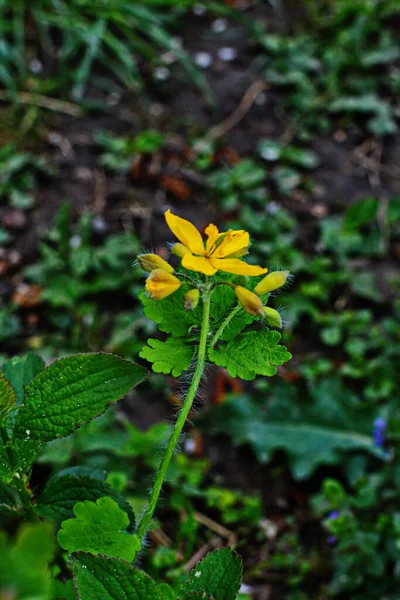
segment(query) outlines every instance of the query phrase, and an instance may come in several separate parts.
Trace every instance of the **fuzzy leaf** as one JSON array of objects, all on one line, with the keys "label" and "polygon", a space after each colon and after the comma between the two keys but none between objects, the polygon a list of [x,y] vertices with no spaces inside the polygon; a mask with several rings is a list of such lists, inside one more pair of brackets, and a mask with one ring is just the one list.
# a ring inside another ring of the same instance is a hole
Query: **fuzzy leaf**
[{"label": "fuzzy leaf", "polygon": [[93,553],[106,554],[113,557],[133,561],[137,551],[141,549],[140,541],[136,535],[129,534],[126,530],[129,525],[129,517],[111,497],[103,497],[94,502],[89,501],[79,502],[75,505],[73,511],[76,517],[63,522],[56,539],[62,548],[71,552],[81,551]]},{"label": "fuzzy leaf", "polygon": [[48,483],[43,493],[40,497],[35,507],[36,512],[41,516],[56,521],[59,526],[64,521],[74,517],[73,508],[78,501],[89,500],[93,502],[105,496],[112,498],[124,512],[129,516],[130,524],[127,530],[132,530],[135,523],[135,517],[131,507],[123,495],[118,492],[105,482],[92,476],[81,474],[71,474],[67,473],[52,478]]},{"label": "fuzzy leaf", "polygon": [[136,600],[162,600],[161,594],[153,580],[144,572],[133,568],[130,564],[122,560],[87,554],[81,552],[71,556],[75,584],[78,594],[78,600],[119,600],[123,599]]},{"label": "fuzzy leaf", "polygon": [[191,572],[188,581],[180,590],[179,600],[183,600],[189,592],[202,592],[210,595],[216,600],[234,600],[238,592],[241,583],[242,569],[241,560],[238,554],[227,548],[212,551],[201,561],[197,564]]},{"label": "fuzzy leaf", "polygon": [[36,376],[25,389],[25,400],[17,415],[15,430],[15,436],[41,441],[50,441],[70,434],[79,427],[105,411],[109,404],[118,400],[146,377],[147,370],[131,362],[109,354],[88,353],[68,357],[58,360]]},{"label": "fuzzy leaf", "polygon": [[10,466],[6,450],[4,446],[1,441],[0,446],[0,481],[4,483],[9,483],[12,479],[13,475],[12,470]]},{"label": "fuzzy leaf", "polygon": [[276,365],[280,365],[289,360],[291,355],[284,346],[278,345],[281,335],[276,331],[266,329],[258,331],[252,331],[247,333],[243,333],[219,347],[209,348],[209,359],[219,366],[225,367],[232,377],[239,377],[246,380],[252,380],[258,375],[273,376],[276,372]]},{"label": "fuzzy leaf", "polygon": [[141,351],[139,356],[153,363],[152,368],[154,372],[167,374],[171,373],[175,377],[179,376],[182,372],[188,370],[192,362],[194,354],[194,347],[187,345],[183,339],[170,337],[166,341],[162,341],[155,339],[149,339]]},{"label": "fuzzy leaf", "polygon": [[353,396],[335,380],[327,380],[310,390],[309,394],[304,390],[298,398],[293,387],[280,382],[274,383],[273,389],[268,392],[268,399],[243,395],[237,397],[222,406],[212,409],[206,419],[204,424],[211,433],[222,433],[230,436],[237,445],[250,444],[261,463],[267,463],[278,449],[286,452],[295,479],[306,479],[321,465],[340,463],[343,459],[343,454],[354,451],[363,451],[378,458],[385,459],[384,451],[373,444],[372,429],[375,412]]},{"label": "fuzzy leaf", "polygon": [[14,390],[12,386],[0,371],[0,423],[4,422],[10,410],[12,409],[16,402],[16,395]]},{"label": "fuzzy leaf", "polygon": [[212,596],[204,594],[206,593],[204,592],[189,592],[180,595],[177,600],[214,600]]}]

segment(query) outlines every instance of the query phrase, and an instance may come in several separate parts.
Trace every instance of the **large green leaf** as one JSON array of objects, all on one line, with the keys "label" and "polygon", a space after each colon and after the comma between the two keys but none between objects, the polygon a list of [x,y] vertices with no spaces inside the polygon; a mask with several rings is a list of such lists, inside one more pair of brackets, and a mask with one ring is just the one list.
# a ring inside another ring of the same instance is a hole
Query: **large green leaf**
[{"label": "large green leaf", "polygon": [[76,504],[73,510],[75,518],[64,521],[56,538],[61,547],[69,552],[83,551],[95,554],[102,554],[132,562],[141,547],[140,541],[137,536],[126,531],[130,522],[128,516],[111,497],[104,497],[98,499],[95,503],[87,500]]},{"label": "large green leaf", "polygon": [[289,360],[291,355],[284,346],[277,345],[281,336],[277,331],[273,331],[266,329],[255,331],[240,334],[230,341],[209,350],[209,359],[219,366],[224,366],[232,377],[239,377],[246,380],[253,380],[257,375],[272,376],[276,374],[276,365],[280,365]]},{"label": "large green leaf", "polygon": [[194,568],[190,574],[189,579],[181,589],[178,599],[183,600],[189,592],[202,592],[210,595],[216,600],[234,600],[239,590],[242,573],[242,566],[240,556],[228,548],[212,551],[201,561]]},{"label": "large green leaf", "polygon": [[10,410],[12,409],[16,402],[16,395],[14,390],[12,386],[0,370],[0,424],[5,420]]},{"label": "large green leaf", "polygon": [[338,379],[327,380],[311,388],[308,395],[304,392],[297,398],[295,388],[282,382],[276,383],[266,398],[254,397],[243,395],[233,398],[224,405],[214,408],[206,418],[208,431],[230,435],[237,446],[246,443],[251,445],[259,461],[263,463],[267,462],[278,449],[286,452],[294,475],[298,480],[309,477],[318,466],[325,464],[335,464],[343,460],[343,453],[360,450],[385,460],[384,451],[373,444],[372,433],[374,411],[366,406],[341,385]]},{"label": "large green leaf", "polygon": [[162,596],[155,583],[149,576],[142,571],[135,569],[127,562],[117,559],[91,555],[80,552],[71,556],[71,560],[74,574],[74,578],[79,600],[162,600]]},{"label": "large green leaf", "polygon": [[10,466],[6,449],[0,439],[0,481],[6,483],[10,482],[13,476],[12,470]]},{"label": "large green leaf", "polygon": [[118,400],[146,377],[147,370],[131,362],[109,354],[93,354],[75,355],[58,360],[36,376],[26,388],[24,402],[17,415],[15,430],[15,435],[22,438],[43,441],[48,441],[71,434],[77,428],[105,411],[109,404]]},{"label": "large green leaf", "polygon": [[189,369],[193,359],[195,348],[189,345],[182,339],[170,337],[165,342],[155,339],[147,339],[147,345],[140,351],[140,357],[145,359],[153,363],[152,368],[154,372],[167,374],[171,373],[175,377],[179,376],[182,372]]},{"label": "large green leaf", "polygon": [[73,509],[77,502],[87,500],[95,501],[102,497],[107,496],[114,499],[122,510],[128,515],[130,523],[128,530],[133,530],[135,522],[135,517],[132,508],[122,494],[115,490],[108,484],[101,480],[85,474],[73,474],[67,473],[52,478],[48,483],[43,493],[39,498],[35,508],[36,512],[41,516],[56,521],[59,526],[63,520],[71,519],[74,516]]}]

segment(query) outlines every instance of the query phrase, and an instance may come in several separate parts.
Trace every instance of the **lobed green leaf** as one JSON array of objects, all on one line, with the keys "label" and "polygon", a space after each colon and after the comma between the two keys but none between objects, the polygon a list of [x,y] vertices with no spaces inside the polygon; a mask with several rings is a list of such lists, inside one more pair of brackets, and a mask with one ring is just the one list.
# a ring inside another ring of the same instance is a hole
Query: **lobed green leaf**
[{"label": "lobed green leaf", "polygon": [[273,376],[276,372],[276,366],[282,364],[290,359],[291,355],[284,346],[278,345],[281,336],[277,331],[265,329],[260,331],[252,331],[238,335],[233,339],[221,345],[209,349],[209,360],[220,366],[225,367],[232,377],[239,377],[246,380],[252,380],[258,375]]},{"label": "lobed green leaf", "polygon": [[151,339],[147,340],[147,346],[144,346],[139,355],[153,364],[152,368],[154,372],[167,374],[171,373],[175,377],[179,376],[183,371],[187,371],[190,367],[194,356],[195,348],[188,345],[185,341],[180,338],[169,337],[166,341],[162,341],[155,339]]}]

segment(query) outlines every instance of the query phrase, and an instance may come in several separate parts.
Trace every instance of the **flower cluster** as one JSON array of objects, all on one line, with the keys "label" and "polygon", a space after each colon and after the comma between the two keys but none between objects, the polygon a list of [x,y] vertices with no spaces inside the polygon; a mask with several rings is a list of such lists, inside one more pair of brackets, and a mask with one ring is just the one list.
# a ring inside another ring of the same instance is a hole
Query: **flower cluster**
[{"label": "flower cluster", "polygon": [[[146,291],[153,300],[160,300],[174,293],[183,285],[190,285],[191,289],[184,295],[184,305],[188,311],[197,307],[205,282],[219,271],[237,275],[251,277],[265,275],[269,269],[247,263],[241,258],[248,254],[250,239],[248,232],[241,230],[231,230],[221,233],[214,224],[209,224],[205,230],[207,238],[204,242],[201,234],[193,224],[167,210],[165,216],[168,226],[179,241],[172,246],[171,252],[181,259],[181,264],[186,270],[196,272],[205,276],[200,282],[175,271],[169,263],[156,254],[143,254],[138,256],[139,263],[143,270],[149,274],[146,281]],[[253,316],[267,319],[269,323],[275,327],[282,328],[282,319],[277,311],[263,304],[261,297],[285,284],[289,275],[289,271],[276,271],[266,275],[252,291],[243,286],[227,281],[218,281],[218,285],[228,285],[233,288],[241,306]]]}]

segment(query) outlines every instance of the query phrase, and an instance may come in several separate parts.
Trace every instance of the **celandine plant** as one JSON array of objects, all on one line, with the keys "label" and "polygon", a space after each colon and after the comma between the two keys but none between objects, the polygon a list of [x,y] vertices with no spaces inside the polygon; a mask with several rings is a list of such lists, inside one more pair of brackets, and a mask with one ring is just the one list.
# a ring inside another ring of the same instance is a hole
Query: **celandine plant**
[{"label": "celandine plant", "polygon": [[[251,380],[257,375],[274,376],[276,367],[289,359],[291,355],[279,344],[282,322],[278,311],[266,305],[270,292],[282,286],[288,279],[288,271],[267,273],[267,269],[243,261],[250,245],[249,233],[232,229],[221,234],[213,223],[206,228],[207,242],[191,223],[167,211],[167,224],[179,241],[172,248],[172,253],[182,260],[177,269],[154,253],[138,256],[139,264],[148,275],[141,298],[146,316],[156,323],[160,331],[170,335],[164,340],[150,339],[139,355],[150,362],[154,371],[178,376],[185,372],[186,389],[181,408],[160,462],[146,508],[137,523],[130,505],[122,495],[108,484],[96,469],[74,467],[60,472],[49,481],[41,495],[31,488],[29,482],[32,463],[48,442],[68,435],[106,410],[107,406],[120,398],[147,376],[144,367],[112,355],[91,353],[62,358],[46,368],[41,358],[33,354],[6,362],[0,375],[0,428],[3,442],[0,446],[0,515],[12,515],[32,523],[22,526],[14,546],[5,535],[0,536],[0,595],[11,589],[13,598],[79,598],[83,600],[129,598],[140,600],[194,600],[199,599],[234,600],[239,589],[241,577],[241,562],[237,554],[229,549],[215,550],[199,563],[179,591],[166,584],[157,583],[132,564],[141,549],[153,517],[168,468],[199,387],[207,363],[214,363],[227,369],[231,376]],[[52,538],[57,529],[57,542],[69,558],[68,565],[53,567],[56,548]],[[72,570],[74,588],[68,576]]]}]

